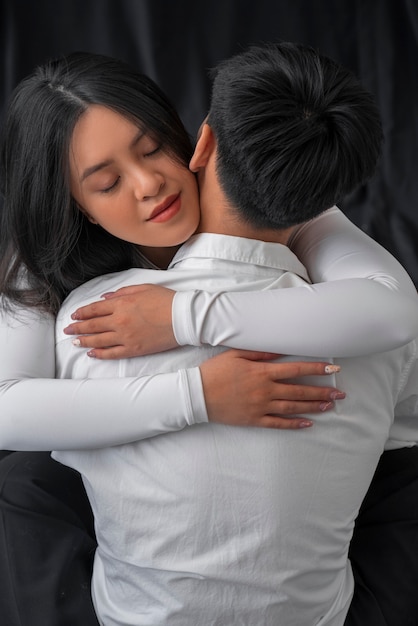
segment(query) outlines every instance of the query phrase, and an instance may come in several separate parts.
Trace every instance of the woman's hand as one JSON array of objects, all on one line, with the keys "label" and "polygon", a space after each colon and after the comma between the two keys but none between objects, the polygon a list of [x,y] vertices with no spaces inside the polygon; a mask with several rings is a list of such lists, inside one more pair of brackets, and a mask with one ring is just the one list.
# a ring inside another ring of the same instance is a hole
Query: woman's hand
[{"label": "woman's hand", "polygon": [[114,359],[127,358],[160,352],[177,347],[172,327],[172,303],[175,292],[162,286],[145,284],[121,288],[114,292],[103,295],[103,300],[77,309],[71,316],[76,321],[63,330],[66,334],[78,336],[74,341],[75,345],[90,349],[87,355],[100,359]]},{"label": "woman's hand", "polygon": [[274,354],[236,350],[229,350],[204,362],[200,367],[209,421],[238,426],[251,426],[281,429],[297,429],[312,426],[312,420],[295,416],[305,413],[317,413],[331,409],[334,405],[334,401],[346,397],[344,393],[334,387],[313,386],[293,383],[288,380],[313,375],[328,375],[339,371],[339,366],[324,362],[294,362],[272,363],[267,361],[279,356]]}]

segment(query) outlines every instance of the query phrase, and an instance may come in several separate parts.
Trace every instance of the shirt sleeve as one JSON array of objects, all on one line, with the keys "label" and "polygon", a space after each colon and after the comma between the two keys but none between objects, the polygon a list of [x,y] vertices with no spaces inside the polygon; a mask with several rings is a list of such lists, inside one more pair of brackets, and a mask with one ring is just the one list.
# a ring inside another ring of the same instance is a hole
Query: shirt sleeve
[{"label": "shirt sleeve", "polygon": [[176,292],[173,304],[173,330],[179,345],[223,345],[235,348],[266,351],[292,355],[350,357],[381,352],[406,344],[418,335],[418,297],[416,289],[406,271],[391,254],[347,219],[339,209],[334,207],[295,230],[289,245],[305,266],[314,284],[292,288],[255,292],[233,292],[211,293],[198,291]]},{"label": "shirt sleeve", "polygon": [[417,427],[418,409],[418,341],[410,343],[407,347],[410,352],[410,358],[404,369],[400,378],[400,389],[398,389],[397,402],[395,408],[395,418],[390,430],[389,437],[385,445],[385,450],[418,445],[418,431]]},{"label": "shirt sleeve", "polygon": [[0,449],[17,450],[55,450],[100,448],[129,442],[184,428],[185,426],[208,421],[199,368],[184,369],[177,372],[137,378],[113,379],[55,380],[55,345],[54,320],[50,317],[35,312],[23,310],[12,314],[3,310],[0,316],[0,340],[2,347],[2,357],[0,361]]}]

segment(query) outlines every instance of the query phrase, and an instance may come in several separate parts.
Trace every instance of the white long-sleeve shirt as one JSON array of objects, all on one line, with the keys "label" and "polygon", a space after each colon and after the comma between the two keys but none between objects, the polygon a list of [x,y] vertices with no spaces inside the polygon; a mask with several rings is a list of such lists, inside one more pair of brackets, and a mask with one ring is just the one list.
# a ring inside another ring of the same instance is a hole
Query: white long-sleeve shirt
[{"label": "white long-sleeve shirt", "polygon": [[[173,308],[173,327],[179,345],[221,344],[236,348],[275,351],[286,354],[315,356],[320,353],[331,353],[335,357],[356,356],[389,350],[405,343],[417,334],[418,308],[418,296],[412,281],[395,258],[347,219],[339,209],[335,207],[304,224],[295,231],[288,244],[291,249],[307,268],[312,284],[300,289],[259,293],[256,300],[253,293],[210,293],[200,290],[175,294]],[[266,327],[271,331],[268,337],[264,331]],[[298,331],[303,334],[295,341]],[[242,311],[249,311],[248,315],[241,315]]]},{"label": "white long-sleeve shirt", "polygon": [[[331,382],[347,391],[347,398],[333,410],[317,417],[315,427],[300,433],[200,424],[185,430],[109,449],[54,453],[54,457],[82,473],[94,513],[98,540],[93,577],[93,596],[99,618],[105,626],[188,626],[221,624],[225,626],[278,626],[342,626],[352,596],[353,582],[347,554],[355,519],[396,416],[408,423],[408,437],[418,442],[418,388],[417,341],[382,354],[340,360],[343,369]],[[183,246],[167,272],[132,270],[93,280],[71,294],[57,319],[57,365],[61,377],[123,377],[195,366],[221,348],[188,346],[157,355],[117,361],[102,361],[86,358],[84,350],[75,351],[69,338],[62,333],[74,309],[93,301],[103,292],[147,280],[178,290],[190,290],[196,284],[207,290],[277,290],[303,284],[304,269],[286,246],[219,235],[201,233]],[[263,333],[268,337],[272,332],[264,326]]]},{"label": "white long-sleeve shirt", "polygon": [[[173,323],[180,343],[210,343],[266,350],[266,341],[257,328],[271,328],[268,351],[312,356],[323,353],[346,356],[386,350],[405,343],[418,333],[418,296],[407,273],[392,256],[346,219],[338,209],[332,209],[299,230],[292,243],[295,252],[306,266],[313,281],[321,284],[261,293],[178,293],[175,298]],[[55,380],[54,319],[38,312],[20,310],[17,317],[0,308],[0,449],[23,450],[42,450],[101,447],[153,436],[159,432],[181,429],[190,423],[207,420],[199,369],[193,368],[143,379],[66,381]],[[248,312],[245,318],[240,314],[243,309]]]}]

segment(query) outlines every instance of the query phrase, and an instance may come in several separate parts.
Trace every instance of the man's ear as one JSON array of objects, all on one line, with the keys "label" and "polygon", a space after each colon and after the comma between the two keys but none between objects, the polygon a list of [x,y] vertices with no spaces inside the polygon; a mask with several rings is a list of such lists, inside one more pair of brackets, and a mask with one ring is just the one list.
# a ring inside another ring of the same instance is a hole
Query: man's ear
[{"label": "man's ear", "polygon": [[188,168],[193,172],[196,172],[203,168],[207,165],[209,158],[215,149],[216,143],[212,128],[204,121],[199,130],[198,137],[195,149]]}]

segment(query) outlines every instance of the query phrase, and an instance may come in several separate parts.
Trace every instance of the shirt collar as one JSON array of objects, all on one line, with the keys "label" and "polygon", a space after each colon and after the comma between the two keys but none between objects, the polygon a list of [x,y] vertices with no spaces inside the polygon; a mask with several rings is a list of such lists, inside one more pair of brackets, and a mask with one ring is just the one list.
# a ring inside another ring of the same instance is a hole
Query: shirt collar
[{"label": "shirt collar", "polygon": [[286,246],[282,244],[225,235],[209,233],[201,233],[190,238],[178,251],[170,264],[169,269],[176,267],[184,261],[191,258],[210,258],[268,267],[278,270],[291,272],[310,282],[306,269],[292,251]]}]

